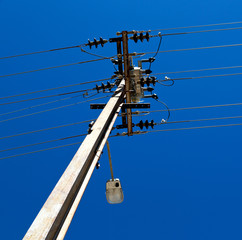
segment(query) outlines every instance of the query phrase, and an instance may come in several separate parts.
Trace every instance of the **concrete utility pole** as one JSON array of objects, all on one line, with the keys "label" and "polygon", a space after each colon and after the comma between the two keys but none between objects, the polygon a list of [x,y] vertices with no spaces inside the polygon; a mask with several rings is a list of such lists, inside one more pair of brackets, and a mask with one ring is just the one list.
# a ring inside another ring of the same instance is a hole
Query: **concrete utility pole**
[{"label": "concrete utility pole", "polygon": [[121,107],[125,93],[125,81],[123,78],[114,94],[110,99],[93,126],[92,131],[85,139],[72,160],[55,187],[26,234],[23,240],[51,240],[56,239],[60,240],[64,238],[78,205],[89,181],[92,173],[101,155],[104,146],[110,133]]},{"label": "concrete utility pole", "polygon": [[[73,158],[65,171],[37,216],[23,239],[26,240],[63,240],[74,215],[82,196],[101,155],[104,146],[112,129],[119,112],[122,108],[122,125],[116,125],[122,128],[127,128],[127,135],[130,136],[134,135],[132,128],[135,124],[132,124],[132,113],[131,108],[149,108],[149,104],[131,103],[131,87],[133,95],[136,90],[131,85],[130,70],[130,58],[128,50],[128,35],[130,32],[124,31],[116,35],[122,35],[121,37],[111,38],[108,41],[117,43],[117,62],[119,71],[116,74],[120,76],[116,83],[118,87],[115,92],[106,105],[104,104],[93,104],[93,109],[98,108],[104,108],[85,139]],[[93,43],[88,39],[88,44],[90,48],[95,45],[102,44],[109,42],[100,38],[100,42],[95,39]],[[135,84],[140,86],[140,73],[131,81],[136,81]],[[137,32],[133,38],[137,43]],[[143,33],[138,37],[143,41]],[[148,42],[149,36],[147,31],[146,38]],[[113,174],[111,179],[114,181]],[[97,92],[99,90],[97,85]],[[126,104],[125,102],[126,95]]]}]

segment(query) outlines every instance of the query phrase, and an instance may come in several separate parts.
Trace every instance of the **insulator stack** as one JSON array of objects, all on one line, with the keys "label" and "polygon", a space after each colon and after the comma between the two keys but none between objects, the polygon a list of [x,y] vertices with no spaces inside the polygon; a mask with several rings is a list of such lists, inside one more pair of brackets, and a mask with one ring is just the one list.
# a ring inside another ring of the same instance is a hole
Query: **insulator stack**
[{"label": "insulator stack", "polygon": [[100,86],[98,86],[97,84],[95,89],[97,90],[98,94],[101,89],[104,93],[106,89],[109,89],[110,92],[111,90],[115,85],[116,84],[112,84],[108,81],[106,85],[103,83],[102,82]]},{"label": "insulator stack", "polygon": [[148,42],[150,38],[150,36],[148,32],[145,33],[147,34],[142,33],[141,32],[139,36],[137,33],[134,33],[134,34],[130,39],[134,40],[135,43],[137,43],[139,39],[142,43],[145,38],[147,41]]},{"label": "insulator stack", "polygon": [[150,126],[153,130],[155,124],[153,119],[152,121],[151,119],[151,121],[150,123],[147,119],[144,123],[142,120],[137,124],[135,125],[141,129],[141,130],[145,127],[147,130]]},{"label": "insulator stack", "polygon": [[156,77],[151,77],[143,78],[143,76],[140,80],[140,83],[143,88],[145,84],[149,87],[152,83],[153,86],[155,86],[156,82],[157,82]]},{"label": "insulator stack", "polygon": [[92,46],[95,46],[97,49],[98,45],[101,45],[103,47],[106,42],[107,44],[108,40],[106,40],[101,37],[100,36],[100,40],[97,40],[95,37],[93,42],[88,39],[88,43],[86,45],[90,47],[91,50]]}]

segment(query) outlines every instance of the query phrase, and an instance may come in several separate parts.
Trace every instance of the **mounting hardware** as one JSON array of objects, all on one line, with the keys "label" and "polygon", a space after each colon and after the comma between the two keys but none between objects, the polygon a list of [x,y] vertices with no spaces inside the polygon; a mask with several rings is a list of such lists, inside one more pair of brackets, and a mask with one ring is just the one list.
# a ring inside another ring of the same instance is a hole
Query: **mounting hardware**
[{"label": "mounting hardware", "polygon": [[88,134],[90,134],[92,132],[92,128],[95,122],[93,121],[91,122],[90,122],[88,126],[89,126],[88,130]]},{"label": "mounting hardware", "polygon": [[100,164],[101,163],[97,162],[96,167],[96,169],[99,169],[100,168]]}]

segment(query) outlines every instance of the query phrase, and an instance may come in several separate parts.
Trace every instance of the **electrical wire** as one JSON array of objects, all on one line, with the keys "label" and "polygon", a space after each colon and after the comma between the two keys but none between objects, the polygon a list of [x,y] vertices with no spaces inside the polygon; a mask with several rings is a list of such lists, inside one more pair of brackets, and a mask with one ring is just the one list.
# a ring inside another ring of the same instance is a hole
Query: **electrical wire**
[{"label": "electrical wire", "polygon": [[167,110],[166,110],[168,114],[167,119],[165,121],[167,122],[169,120],[170,116],[170,111],[168,106],[163,102],[157,99],[155,99],[156,101],[160,103],[164,106],[165,106]]},{"label": "electrical wire", "polygon": [[[214,128],[220,127],[235,126],[241,126],[242,124],[242,123],[238,123],[240,124],[234,124],[218,125],[210,126],[194,127],[186,128],[170,129],[166,129],[150,131],[139,132],[139,134],[152,133],[156,132],[171,131],[185,130],[196,129]],[[40,152],[56,149],[62,148],[64,147],[71,146],[83,143],[81,142],[78,142],[74,143],[63,145],[58,146],[49,148],[41,149],[36,151],[28,152],[20,154],[14,155],[9,156],[0,158],[0,160],[8,159],[10,158],[27,155]],[[116,134],[109,137],[114,137],[125,136],[121,134],[120,134]]]},{"label": "electrical wire", "polygon": [[[237,106],[241,106],[242,104],[242,103],[232,103],[234,104],[229,104],[213,105],[204,106],[190,107],[185,107],[181,108],[169,109],[169,111],[173,111],[186,110],[198,109],[211,108],[224,107]],[[143,111],[139,113],[147,113],[147,112],[151,113],[155,112],[168,111],[166,110],[154,110],[150,111]]]},{"label": "electrical wire", "polygon": [[86,44],[83,44],[79,45],[71,46],[59,48],[46,50],[33,52],[21,54],[14,55],[10,56],[0,57],[0,60],[5,59],[19,57],[24,56],[37,54],[51,52],[56,51],[69,49],[76,48],[83,46],[87,45]]},{"label": "electrical wire", "polygon": [[76,105],[92,101],[100,99],[106,98],[112,95],[107,95],[109,96],[105,96],[101,97],[88,100],[74,103],[62,106],[49,109],[33,113],[19,116],[3,120],[0,121],[0,123],[6,122],[12,120],[19,119],[25,117],[31,116],[42,113],[51,111],[64,108],[67,107]]},{"label": "electrical wire", "polygon": [[101,58],[107,58],[104,56],[98,55],[87,51],[80,47],[81,51],[87,54]]},{"label": "electrical wire", "polygon": [[17,97],[33,94],[49,91],[65,88],[76,86],[83,85],[87,84],[94,83],[102,81],[110,80],[112,78],[104,78],[106,79],[102,79],[90,81],[74,84],[68,85],[52,88],[41,90],[30,92],[19,94],[13,95],[11,96],[1,97],[0,100],[4,99]]},{"label": "electrical wire", "polygon": [[[94,89],[84,89],[86,90],[81,90],[69,92],[62,93],[51,95],[50,95],[39,97],[27,99],[17,101],[2,103],[0,103],[0,106],[5,105],[13,104],[18,103],[24,102],[28,101],[37,100],[48,98],[62,96],[66,95],[79,93],[83,92],[87,92],[92,90]],[[1,113],[0,116],[2,115]]]},{"label": "electrical wire", "polygon": [[[160,132],[174,131],[185,130],[197,129],[214,128],[222,127],[235,126],[241,126],[242,124],[242,123],[237,123],[239,124],[230,124],[220,125],[206,126],[194,127],[184,128],[168,129],[157,130],[147,131],[139,131],[133,132],[133,135],[137,135],[149,133]],[[116,137],[127,136],[127,133],[118,133],[115,135],[110,136],[110,138],[112,137]]]},{"label": "electrical wire", "polygon": [[[187,32],[175,33],[167,33],[161,35],[163,36],[167,36],[182,35],[191,34],[198,33],[213,32],[223,31],[236,30],[242,29],[242,27],[236,27],[238,28],[233,28],[217,29],[206,30],[196,31]],[[151,36],[153,37],[157,37],[160,35],[153,35],[155,36]]]},{"label": "electrical wire", "polygon": [[45,131],[47,131],[60,128],[71,126],[77,125],[94,121],[97,119],[89,119],[91,120],[87,120],[80,122],[73,123],[61,125],[48,128],[42,129],[26,132],[21,133],[17,134],[11,135],[0,137],[0,140],[9,138],[21,136],[30,134],[37,133]]},{"label": "electrical wire", "polygon": [[28,152],[20,154],[13,155],[5,157],[0,158],[0,160],[8,159],[11,158],[16,157],[23,156],[35,153],[37,153],[49,150],[58,149],[60,148],[79,144],[83,143],[81,142],[75,142],[77,143],[72,143],[64,145],[62,145],[54,147],[42,149],[30,152]]},{"label": "electrical wire", "polygon": [[242,68],[242,66],[230,66],[228,67],[223,67],[211,68],[203,69],[193,70],[177,71],[171,72],[157,73],[153,73],[153,75],[156,75],[169,74],[182,73],[195,72],[205,71],[218,70],[231,69]]},{"label": "electrical wire", "polygon": [[237,123],[239,124],[231,124],[219,125],[207,126],[193,127],[185,128],[169,129],[155,130],[151,131],[147,131],[144,133],[158,132],[173,131],[183,130],[198,129],[213,128],[223,127],[234,126],[241,126],[242,124],[242,123]]},{"label": "electrical wire", "polygon": [[154,31],[160,31],[173,30],[178,29],[193,28],[208,27],[213,26],[228,25],[237,24],[241,24],[242,22],[242,21],[237,21],[239,22],[235,22],[219,23],[215,24],[199,25],[193,26],[177,27],[171,28],[159,29],[151,30],[151,32]]},{"label": "electrical wire", "polygon": [[194,122],[207,121],[222,120],[233,119],[237,119],[242,118],[242,116],[233,116],[231,117],[221,117],[213,118],[199,119],[189,120],[173,121],[166,122],[156,123],[155,125],[171,124],[176,123],[183,123]]},{"label": "electrical wire", "polygon": [[86,63],[96,62],[97,61],[105,60],[115,57],[113,56],[111,57],[100,58],[98,59],[88,60],[80,62],[73,63],[61,65],[50,67],[39,69],[27,71],[16,73],[9,74],[5,75],[1,75],[0,78],[6,77],[19,75],[29,73],[37,72],[47,70],[59,68],[70,66],[78,65]]},{"label": "electrical wire", "polygon": [[[62,125],[52,127],[48,128],[42,129],[26,132],[21,133],[17,134],[0,137],[0,140],[9,138],[16,137],[24,135],[33,134],[31,133],[36,133],[44,131],[53,130],[51,129],[56,129],[64,127],[76,125],[86,123],[97,120],[95,119],[91,119],[85,121],[73,123]],[[209,106],[189,107],[185,108],[169,109],[170,111],[185,110],[196,109],[209,108],[226,107],[234,106],[238,106],[242,105],[242,103],[235,103],[233,104],[213,105]],[[150,113],[153,112],[168,111],[166,110],[154,110],[152,111],[148,111],[142,112],[140,112],[144,114],[144,116],[145,116]],[[167,123],[173,123],[171,122],[166,122]],[[133,116],[137,116],[136,115],[133,115]],[[122,116],[122,115],[123,114],[119,115]],[[137,115],[138,116],[140,116],[141,115]],[[162,124],[165,124],[165,121],[164,123]]]},{"label": "electrical wire", "polygon": [[65,140],[74,138],[88,135],[86,134],[80,134],[78,135],[70,136],[57,139],[50,140],[42,142],[35,143],[31,144],[25,145],[20,146],[6,149],[0,150],[0,152],[3,152],[15,150],[28,147],[31,147],[44,144],[49,143]]},{"label": "electrical wire", "polygon": [[197,79],[206,78],[220,77],[229,76],[233,76],[242,75],[242,73],[234,73],[232,74],[228,74],[212,75],[202,76],[194,77],[190,77],[176,78],[170,79],[158,80],[159,83],[164,82],[174,80],[172,81],[185,80]]},{"label": "electrical wire", "polygon": [[83,94],[79,95],[81,94],[75,96],[64,98],[63,98],[56,100],[40,104],[35,105],[28,107],[27,107],[20,109],[4,113],[0,114],[0,116],[8,115],[11,114],[19,112],[26,110],[28,110],[38,107],[43,106],[54,103],[66,100],[72,99],[78,97],[83,97]]},{"label": "electrical wire", "polygon": [[[242,46],[242,44],[232,44],[228,45],[221,45],[215,46],[201,47],[195,48],[179,49],[167,50],[157,52],[159,53],[175,52],[186,51],[198,50],[207,49],[220,48],[231,47]],[[142,53],[136,53],[136,55],[140,55],[151,54],[157,53],[155,52],[144,52]]]},{"label": "electrical wire", "polygon": [[[159,36],[160,38],[157,50],[153,57],[152,56],[153,60],[154,60],[158,53],[159,52],[162,40],[162,36],[160,34]],[[152,61],[150,61],[149,70],[151,69]]]},{"label": "electrical wire", "polygon": [[173,86],[175,82],[174,81],[174,80],[169,78],[169,80],[167,79],[166,81],[171,81],[171,83],[170,84],[166,84],[161,81],[157,81],[158,83],[164,86],[169,86],[167,87],[172,86]]}]

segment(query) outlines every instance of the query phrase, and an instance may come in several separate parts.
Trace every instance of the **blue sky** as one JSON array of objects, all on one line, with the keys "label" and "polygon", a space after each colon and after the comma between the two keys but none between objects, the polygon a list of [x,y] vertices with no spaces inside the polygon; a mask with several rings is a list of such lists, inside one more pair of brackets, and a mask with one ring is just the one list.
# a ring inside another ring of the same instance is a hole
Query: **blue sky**
[{"label": "blue sky", "polygon": [[[110,173],[106,148],[100,162],[101,166],[99,170],[95,170],[65,239],[78,239],[82,238],[97,239],[163,239],[167,240],[220,239],[241,239],[241,220],[242,208],[241,171],[242,167],[241,140],[242,127],[234,127],[162,132],[130,137],[111,138],[110,143],[115,177],[120,178],[124,192],[124,202],[119,205],[108,205],[105,196],[105,183],[110,177]],[[95,1],[8,1],[0,0],[1,37],[0,42],[0,57],[85,43],[90,39],[102,37],[106,39],[114,37],[117,31],[128,30],[142,30],[241,21],[241,1],[190,1]],[[76,144],[70,147],[17,157],[0,161],[0,178],[1,186],[0,213],[1,239],[21,239],[24,235],[78,148]],[[173,87],[156,86],[155,93],[171,108],[237,103],[241,102],[241,76],[225,77],[177,81]],[[110,77],[113,73],[113,67],[110,61],[105,61],[9,77],[1,78],[0,97]],[[158,55],[152,67],[153,73],[242,65],[241,60],[242,47],[225,48],[180,52],[163,53]],[[1,123],[0,137],[4,136],[96,118],[100,110],[90,110],[88,103]],[[96,58],[83,53],[78,49],[0,60],[0,75],[71,63]],[[241,30],[164,37],[160,50],[191,48],[242,43]],[[89,126],[84,124],[18,137],[1,140],[1,149],[24,145],[84,133]],[[241,115],[241,106],[171,112],[170,121]],[[222,124],[241,123],[240,119],[212,122],[173,124],[166,126],[158,126],[154,129],[163,129],[202,126]],[[147,42],[134,44],[130,41],[130,52],[156,51],[159,39],[155,38]],[[1,117],[5,119],[80,101],[75,98]],[[2,153],[0,157],[81,141],[83,139],[72,139],[64,142],[60,142]],[[205,72],[174,74],[167,75],[172,78],[218,74],[239,73],[240,69],[231,69]],[[47,99],[17,104],[0,106],[3,113],[50,101],[56,99]],[[92,53],[108,56],[115,55],[116,45],[106,44],[104,48],[93,49]],[[158,122],[167,115],[160,112],[141,117],[133,118],[134,123],[152,119]],[[150,99],[152,110],[164,109],[162,105]],[[62,92],[85,89],[86,85],[63,90]],[[53,95],[62,91],[52,91]],[[96,86],[90,83],[87,88]]]}]

